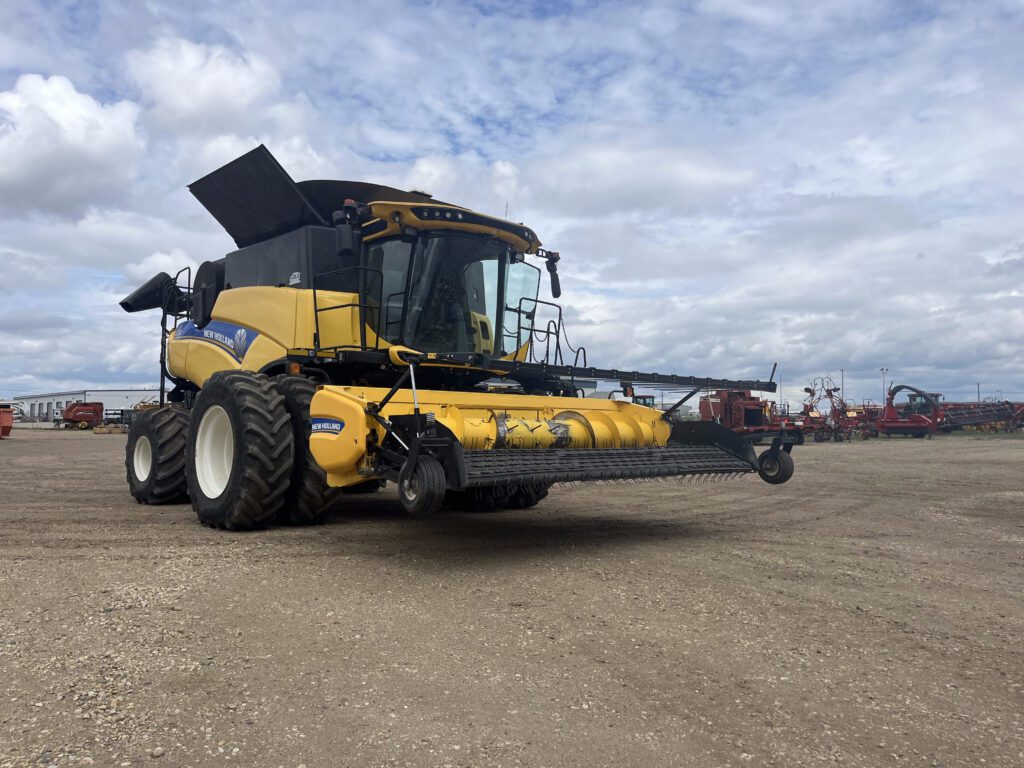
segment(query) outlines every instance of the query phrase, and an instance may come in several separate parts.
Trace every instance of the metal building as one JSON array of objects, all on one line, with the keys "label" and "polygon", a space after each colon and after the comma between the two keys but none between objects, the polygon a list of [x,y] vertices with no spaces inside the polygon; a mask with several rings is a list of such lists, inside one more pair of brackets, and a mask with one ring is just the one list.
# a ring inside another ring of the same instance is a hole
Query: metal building
[{"label": "metal building", "polygon": [[23,420],[47,422],[60,418],[63,409],[68,405],[75,402],[101,402],[106,410],[116,410],[129,409],[140,402],[156,402],[159,397],[159,389],[84,389],[80,390],[31,395],[15,396],[14,401],[21,409]]}]

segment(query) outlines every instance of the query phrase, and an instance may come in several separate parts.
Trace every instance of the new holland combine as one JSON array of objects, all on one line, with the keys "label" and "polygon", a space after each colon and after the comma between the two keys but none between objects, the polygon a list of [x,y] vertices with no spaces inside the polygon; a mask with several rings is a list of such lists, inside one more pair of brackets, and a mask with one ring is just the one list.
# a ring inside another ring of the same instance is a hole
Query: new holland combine
[{"label": "new holland combine", "polygon": [[544,249],[533,230],[416,193],[354,181],[293,181],[262,145],[188,187],[234,240],[238,249],[189,273],[158,274],[120,303],[127,312],[161,309],[161,406],[140,415],[131,425],[126,454],[128,485],[139,503],[159,504],[189,499],[202,522],[225,529],[252,529],[274,522],[315,523],[341,492],[375,491],[388,481],[396,483],[400,503],[410,514],[430,513],[445,504],[472,510],[534,506],[554,483],[694,476],[729,476],[755,472],[772,485],[787,481],[793,472],[790,441],[777,438],[758,458],[749,442],[718,424],[677,421],[668,413],[625,400],[582,398],[581,380],[613,381],[624,390],[636,386],[682,393],[678,406],[702,389],[776,390],[773,381],[731,381],[589,367],[584,349],[568,346],[558,305],[538,299],[541,271],[530,259],[544,261],[554,298],[559,298],[558,253]]}]

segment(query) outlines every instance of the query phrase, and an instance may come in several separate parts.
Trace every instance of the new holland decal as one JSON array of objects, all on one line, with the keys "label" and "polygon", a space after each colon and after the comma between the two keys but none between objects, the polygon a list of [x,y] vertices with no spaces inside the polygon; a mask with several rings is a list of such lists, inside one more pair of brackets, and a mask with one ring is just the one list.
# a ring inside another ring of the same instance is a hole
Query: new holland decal
[{"label": "new holland decal", "polygon": [[191,338],[210,343],[223,349],[238,361],[242,360],[251,345],[260,334],[256,331],[230,323],[219,321],[212,321],[200,329],[191,321],[185,321],[177,326],[175,333],[177,339]]},{"label": "new holland decal", "polygon": [[343,430],[345,425],[344,421],[338,419],[324,418],[311,418],[311,434],[338,434]]}]

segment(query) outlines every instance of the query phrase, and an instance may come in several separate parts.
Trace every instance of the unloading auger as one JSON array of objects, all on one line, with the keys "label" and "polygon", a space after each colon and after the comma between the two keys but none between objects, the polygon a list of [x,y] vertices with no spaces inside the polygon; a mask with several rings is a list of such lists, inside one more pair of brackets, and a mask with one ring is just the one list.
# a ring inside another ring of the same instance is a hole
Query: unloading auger
[{"label": "unloading auger", "polygon": [[[534,506],[555,483],[757,473],[770,484],[784,483],[792,475],[791,442],[779,437],[758,457],[748,441],[716,423],[677,421],[675,410],[700,390],[734,388],[775,392],[775,382],[722,380],[590,367],[584,350],[567,344],[559,305],[538,298],[541,271],[526,258],[544,260],[554,298],[560,297],[556,252],[544,250],[532,229],[433,199],[427,194],[344,180],[294,182],[262,145],[188,187],[234,240],[239,249],[177,276],[160,273],[120,303],[127,312],[161,309],[161,406],[135,419],[129,433],[125,463],[131,493],[141,503],[167,503],[188,497],[203,523],[227,529],[257,528],[275,521],[296,524],[316,522],[340,493],[373,491],[395,481],[402,506],[412,514],[428,513],[446,504],[469,509]],[[665,411],[634,402],[634,386],[679,394],[677,405]],[[615,381],[619,399],[581,398],[585,384]]]}]

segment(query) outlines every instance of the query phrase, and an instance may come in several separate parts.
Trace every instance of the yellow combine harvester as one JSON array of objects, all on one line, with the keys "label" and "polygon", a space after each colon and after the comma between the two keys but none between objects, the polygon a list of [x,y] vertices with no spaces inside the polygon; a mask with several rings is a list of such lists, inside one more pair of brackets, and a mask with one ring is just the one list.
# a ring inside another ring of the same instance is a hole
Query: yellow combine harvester
[{"label": "yellow combine harvester", "polygon": [[531,229],[418,194],[354,181],[293,181],[262,145],[190,186],[190,190],[235,240],[238,250],[173,278],[161,272],[120,303],[127,312],[162,309],[161,406],[136,418],[129,433],[125,465],[132,494],[141,503],[170,503],[188,496],[203,523],[229,529],[257,528],[274,521],[296,524],[316,522],[338,493],[376,490],[387,481],[396,482],[401,505],[410,513],[429,513],[446,503],[466,509],[534,506],[559,482],[758,473],[769,483],[783,483],[792,475],[791,444],[778,439],[758,459],[749,443],[717,424],[676,421],[671,414],[624,399],[582,398],[581,381],[614,380],[630,396],[635,385],[683,393],[679,405],[702,388],[776,390],[772,382],[729,381],[588,367],[584,352],[567,346],[558,305],[537,299],[541,272],[527,257],[546,261],[553,297],[558,299],[557,253],[545,250]]}]

